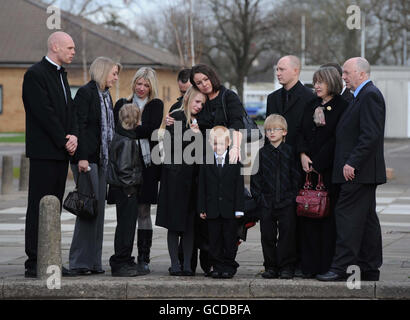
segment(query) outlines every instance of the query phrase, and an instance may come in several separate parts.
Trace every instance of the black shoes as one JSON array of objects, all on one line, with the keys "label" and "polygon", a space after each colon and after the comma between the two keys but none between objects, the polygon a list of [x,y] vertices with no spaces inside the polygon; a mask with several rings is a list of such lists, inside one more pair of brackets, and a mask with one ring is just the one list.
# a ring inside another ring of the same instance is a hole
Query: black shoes
[{"label": "black shoes", "polygon": [[137,266],[137,270],[140,276],[141,275],[146,275],[150,273],[150,271],[148,263],[144,262],[145,261],[141,261],[135,266]]},{"label": "black shoes", "polygon": [[217,279],[229,279],[233,278],[234,274],[231,272],[221,272],[213,271],[211,274],[212,278]]},{"label": "black shoes", "polygon": [[338,274],[332,271],[329,271],[324,274],[320,274],[316,276],[316,279],[320,281],[328,282],[335,281],[342,281],[346,280],[346,277]]},{"label": "black shoes", "polygon": [[191,271],[183,270],[177,270],[175,271],[170,268],[172,267],[168,268],[169,274],[172,276],[191,276],[189,277],[195,276],[195,273]]},{"label": "black shoes", "polygon": [[279,278],[282,279],[293,279],[294,273],[292,270],[285,270],[287,269],[280,271]]},{"label": "black shoes", "polygon": [[270,269],[266,269],[268,270],[264,270],[266,271],[262,273],[262,277],[268,279],[274,279],[278,278],[278,272],[276,270]]},{"label": "black shoes", "polygon": [[112,269],[111,272],[112,276],[115,277],[134,277],[139,275],[136,265],[128,264],[126,264],[117,269]]},{"label": "black shoes", "polygon": [[32,268],[26,268],[25,271],[25,278],[37,278],[37,274],[36,269]]}]

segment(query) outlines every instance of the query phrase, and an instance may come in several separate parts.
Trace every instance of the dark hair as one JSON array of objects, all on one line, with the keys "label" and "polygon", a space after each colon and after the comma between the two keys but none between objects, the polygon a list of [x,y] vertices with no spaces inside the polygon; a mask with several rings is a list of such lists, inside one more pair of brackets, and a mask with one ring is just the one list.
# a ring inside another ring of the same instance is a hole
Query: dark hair
[{"label": "dark hair", "polygon": [[177,80],[182,82],[183,83],[187,83],[187,82],[190,78],[191,69],[187,68],[180,70],[177,77]]},{"label": "dark hair", "polygon": [[313,78],[313,85],[317,82],[322,82],[326,83],[328,92],[328,94],[332,96],[339,95],[343,89],[343,85],[342,78],[335,67],[321,67],[314,73]]},{"label": "dark hair", "polygon": [[201,73],[208,77],[209,80],[211,81],[213,93],[214,92],[220,91],[221,85],[219,78],[214,70],[210,67],[204,64],[199,64],[192,67],[190,75],[190,81],[193,86],[198,90],[199,90],[194,80],[194,75],[198,73]]},{"label": "dark hair", "polygon": [[327,63],[319,67],[321,68],[328,67],[332,67],[336,69],[340,75],[341,77],[342,75],[342,71],[343,73],[341,66],[337,63]]}]

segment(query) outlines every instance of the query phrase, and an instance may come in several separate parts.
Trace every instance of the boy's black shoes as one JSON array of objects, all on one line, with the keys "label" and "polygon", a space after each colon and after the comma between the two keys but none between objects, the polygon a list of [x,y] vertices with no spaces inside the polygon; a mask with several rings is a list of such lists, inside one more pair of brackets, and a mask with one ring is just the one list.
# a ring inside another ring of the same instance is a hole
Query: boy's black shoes
[{"label": "boy's black shoes", "polygon": [[228,279],[233,278],[234,274],[231,272],[221,272],[213,271],[212,274],[212,278],[219,279]]},{"label": "boy's black shoes", "polygon": [[125,264],[123,265],[117,269],[112,269],[111,272],[113,277],[134,277],[139,275],[137,268],[133,265],[127,264]]},{"label": "boy's black shoes", "polygon": [[293,279],[294,273],[292,270],[287,270],[285,269],[280,272],[279,278],[282,279]]},{"label": "boy's black shoes", "polygon": [[264,270],[266,271],[262,273],[262,277],[268,279],[274,279],[278,278],[278,272],[276,270],[268,269],[266,270]]},{"label": "boy's black shoes", "polygon": [[316,279],[320,281],[328,282],[333,281],[342,281],[346,280],[346,276],[340,275],[332,271],[329,271],[324,274],[320,274],[316,276]]}]

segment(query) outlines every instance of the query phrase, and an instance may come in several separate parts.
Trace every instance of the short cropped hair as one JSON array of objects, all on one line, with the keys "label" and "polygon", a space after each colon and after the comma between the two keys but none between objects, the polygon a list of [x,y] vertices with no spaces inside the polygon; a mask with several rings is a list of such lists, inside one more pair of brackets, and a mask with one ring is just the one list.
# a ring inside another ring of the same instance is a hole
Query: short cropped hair
[{"label": "short cropped hair", "polygon": [[341,92],[343,88],[343,83],[342,78],[336,68],[332,67],[323,67],[316,71],[313,76],[313,84],[314,86],[316,82],[322,82],[326,83],[328,91],[328,94],[332,96],[339,95]]},{"label": "short cropped hair", "polygon": [[207,76],[211,83],[212,84],[213,92],[215,92],[219,91],[221,87],[221,83],[219,78],[215,71],[212,68],[207,65],[203,64],[198,64],[194,66],[193,66],[191,70],[190,77],[190,81],[193,86],[197,89],[199,90],[195,83],[194,78],[195,74],[200,73],[205,74],[203,75]]},{"label": "short cropped hair", "polygon": [[191,69],[187,68],[180,70],[177,77],[177,81],[181,81],[183,83],[187,83],[190,79]]},{"label": "short cropped hair", "polygon": [[278,114],[270,114],[265,120],[264,124],[264,128],[265,130],[277,127],[282,128],[287,131],[287,123],[286,119],[282,116]]},{"label": "short cropped hair", "polygon": [[122,68],[121,64],[113,61],[113,60],[107,57],[97,57],[93,62],[90,67],[89,71],[91,79],[92,80],[94,80],[97,84],[100,90],[105,90],[106,86],[106,82],[109,74],[115,65],[116,66],[118,67],[118,74],[119,74]]},{"label": "short cropped hair", "polygon": [[140,67],[142,68],[138,69],[133,78],[131,84],[131,89],[132,93],[131,94],[128,98],[128,100],[132,100],[134,93],[135,87],[138,80],[142,79],[146,80],[149,84],[150,88],[150,92],[148,96],[148,102],[156,98],[158,98],[158,87],[156,74],[155,70],[149,67]]},{"label": "short cropped hair", "polygon": [[132,103],[127,103],[129,104],[124,104],[119,111],[119,121],[121,125],[124,129],[130,130],[135,129],[140,121],[141,115],[140,109],[137,105]]},{"label": "short cropped hair", "polygon": [[230,134],[229,129],[223,126],[214,126],[210,131],[209,138],[209,140],[212,144],[215,139],[221,139],[225,138],[225,140],[226,144],[230,145]]}]

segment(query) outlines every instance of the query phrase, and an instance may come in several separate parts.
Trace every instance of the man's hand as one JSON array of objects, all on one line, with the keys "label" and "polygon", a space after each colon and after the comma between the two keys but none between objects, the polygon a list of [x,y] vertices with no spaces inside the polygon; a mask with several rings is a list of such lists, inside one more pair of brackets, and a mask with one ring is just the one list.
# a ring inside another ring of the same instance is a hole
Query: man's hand
[{"label": "man's hand", "polygon": [[68,140],[65,146],[66,149],[70,156],[72,156],[75,152],[77,148],[78,144],[78,140],[76,136],[72,135],[67,135],[66,137]]},{"label": "man's hand", "polygon": [[343,167],[343,174],[346,181],[352,181],[355,177],[355,169],[347,164]]}]

